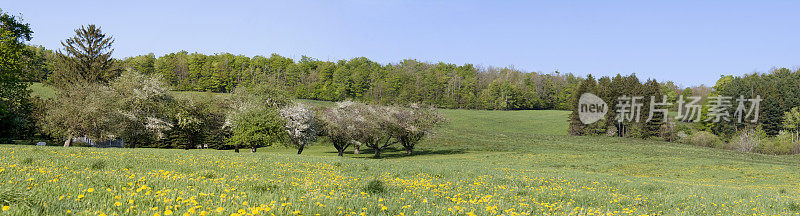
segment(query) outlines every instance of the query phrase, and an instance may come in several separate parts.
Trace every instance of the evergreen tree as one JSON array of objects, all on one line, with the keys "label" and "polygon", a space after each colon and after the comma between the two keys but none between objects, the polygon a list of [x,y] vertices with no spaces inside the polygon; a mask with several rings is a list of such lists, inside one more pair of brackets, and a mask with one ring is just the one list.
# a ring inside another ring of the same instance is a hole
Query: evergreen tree
[{"label": "evergreen tree", "polygon": [[56,52],[57,56],[56,69],[50,81],[58,86],[73,85],[79,82],[102,83],[108,82],[116,76],[119,71],[114,69],[114,62],[111,56],[114,50],[111,47],[114,42],[113,37],[104,35],[100,27],[91,24],[75,30],[75,35],[61,42],[63,49]]}]

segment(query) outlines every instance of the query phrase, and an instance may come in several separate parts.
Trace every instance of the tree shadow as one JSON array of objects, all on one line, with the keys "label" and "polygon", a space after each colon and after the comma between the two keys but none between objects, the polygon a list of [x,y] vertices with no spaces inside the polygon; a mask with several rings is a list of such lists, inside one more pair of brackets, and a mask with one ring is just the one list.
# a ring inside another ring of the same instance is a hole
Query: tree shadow
[{"label": "tree shadow", "polygon": [[[401,158],[418,156],[429,155],[443,155],[462,154],[468,152],[464,149],[424,149],[414,150],[412,154],[408,155],[405,149],[394,147],[390,147],[383,150],[380,158],[374,158],[374,149],[361,149],[358,155],[354,154],[353,148],[348,148],[344,153],[344,155],[353,158],[378,159],[384,159]],[[338,151],[327,151],[326,153],[338,154]]]}]

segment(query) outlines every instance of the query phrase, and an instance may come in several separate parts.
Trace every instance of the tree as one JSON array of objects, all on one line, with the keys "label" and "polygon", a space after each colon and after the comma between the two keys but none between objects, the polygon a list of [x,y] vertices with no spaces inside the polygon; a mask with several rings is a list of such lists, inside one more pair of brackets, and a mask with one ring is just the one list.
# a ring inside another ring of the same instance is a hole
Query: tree
[{"label": "tree", "polygon": [[281,116],[283,117],[286,123],[285,127],[292,144],[298,148],[298,154],[301,154],[305,146],[316,139],[317,134],[320,129],[319,122],[312,110],[308,109],[305,105],[298,103],[293,105],[284,107],[280,111]]},{"label": "tree", "polygon": [[396,141],[392,143],[392,134],[389,129],[391,126],[392,122],[389,109],[387,107],[376,105],[370,105],[362,103],[357,103],[353,102],[348,109],[356,113],[353,114],[355,123],[355,133],[354,137],[357,142],[374,150],[374,157],[379,158],[382,151],[386,148],[396,143]]},{"label": "tree", "polygon": [[[642,91],[644,98],[644,104],[642,107],[642,120],[644,121],[642,137],[647,138],[653,136],[661,136],[660,131],[662,126],[666,120],[666,114],[668,113],[658,111],[658,109],[669,109],[665,106],[657,106],[658,103],[663,103],[665,98],[663,96],[660,84],[654,79],[650,80],[647,80],[642,87]],[[654,103],[653,108],[657,110],[650,110],[651,102]],[[647,121],[650,113],[653,114],[652,118]],[[651,101],[652,96],[653,101]]]},{"label": "tree", "polygon": [[[291,103],[291,100],[283,89],[265,83],[253,86],[241,86],[234,90],[232,97],[232,111],[229,112],[226,122],[230,125],[232,135],[228,142],[235,146],[235,152],[238,152],[239,146],[243,144],[247,146],[251,147],[251,151],[255,152],[257,147],[263,145],[270,145],[274,142],[280,141],[284,139],[285,133],[285,122],[277,110]],[[274,129],[275,124],[280,124],[280,133],[274,133]]]},{"label": "tree", "polygon": [[344,151],[350,146],[354,144],[356,133],[356,129],[355,112],[351,112],[346,109],[350,108],[350,101],[343,102],[338,102],[334,108],[327,108],[322,111],[321,119],[324,123],[324,131],[338,152],[338,156],[343,156]]},{"label": "tree", "polygon": [[66,139],[64,146],[68,148],[71,144],[72,138],[82,136],[98,141],[110,140],[116,138],[120,133],[120,128],[121,116],[114,104],[117,98],[114,96],[114,92],[108,87],[103,85],[91,83],[75,84],[77,85],[64,86],[58,93],[55,99],[45,101],[43,105],[45,111],[40,121],[43,131],[54,137],[65,137]]},{"label": "tree", "polygon": [[794,107],[789,111],[785,112],[783,120],[783,126],[787,131],[792,132],[792,136],[791,141],[794,142],[800,139],[800,107]]},{"label": "tree", "polygon": [[227,143],[236,146],[235,152],[238,152],[238,147],[243,146],[251,148],[251,152],[255,152],[258,147],[265,146],[269,146],[276,142],[284,141],[286,134],[284,121],[276,110],[266,107],[253,108],[238,114],[234,119],[232,127],[232,134]]},{"label": "tree", "polygon": [[402,145],[408,155],[412,154],[416,144],[420,142],[425,136],[431,134],[434,127],[445,121],[445,117],[435,111],[433,108],[425,108],[416,104],[412,104],[407,108],[394,107],[389,109],[389,115],[391,116],[389,128],[392,137]]},{"label": "tree", "polygon": [[[582,122],[579,117],[579,100],[581,96],[585,93],[590,93],[595,94],[597,90],[597,83],[593,76],[588,75],[586,79],[582,81],[578,88],[571,101],[572,105],[571,104],[572,111],[569,117],[569,127],[568,131],[570,135],[574,135],[578,136],[585,135],[589,135],[594,134],[588,128],[588,126]],[[599,125],[599,123],[595,123],[592,125]]]},{"label": "tree", "polygon": [[75,35],[61,42],[63,49],[56,52],[57,57],[56,68],[51,78],[53,83],[59,86],[73,85],[80,82],[105,83],[113,79],[116,75],[113,69],[113,60],[110,55],[115,51],[111,47],[114,42],[113,37],[104,35],[100,27],[91,24],[75,30]]},{"label": "tree", "polygon": [[[160,139],[164,138],[164,132],[172,128],[173,124],[169,123],[169,110],[176,102],[169,92],[168,86],[159,75],[146,75],[132,70],[128,70],[119,77],[113,80],[110,84],[111,89],[115,94],[115,106],[122,116],[122,136],[126,138],[126,144],[130,147],[136,147],[137,144],[148,144]],[[182,127],[186,125],[178,125]]]},{"label": "tree", "polygon": [[29,99],[30,92],[27,90],[29,77],[25,74],[26,61],[33,54],[27,48],[23,41],[30,41],[33,33],[30,29],[29,24],[23,22],[18,18],[8,14],[0,10],[0,132],[0,138],[8,138],[20,136],[31,133],[29,129],[32,125],[32,120],[30,107],[31,103]]}]

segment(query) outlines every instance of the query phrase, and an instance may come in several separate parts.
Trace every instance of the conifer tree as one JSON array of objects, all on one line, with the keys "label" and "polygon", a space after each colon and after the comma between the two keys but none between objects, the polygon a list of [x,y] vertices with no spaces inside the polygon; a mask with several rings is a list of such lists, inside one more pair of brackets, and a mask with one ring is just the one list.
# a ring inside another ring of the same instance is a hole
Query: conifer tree
[{"label": "conifer tree", "polygon": [[91,24],[75,30],[75,35],[61,42],[63,49],[56,52],[56,69],[53,74],[50,81],[57,86],[72,85],[79,82],[100,83],[105,83],[114,78],[119,71],[115,70],[113,66],[114,62],[111,56],[114,50],[111,46],[114,44],[114,38],[103,33],[100,27]]}]

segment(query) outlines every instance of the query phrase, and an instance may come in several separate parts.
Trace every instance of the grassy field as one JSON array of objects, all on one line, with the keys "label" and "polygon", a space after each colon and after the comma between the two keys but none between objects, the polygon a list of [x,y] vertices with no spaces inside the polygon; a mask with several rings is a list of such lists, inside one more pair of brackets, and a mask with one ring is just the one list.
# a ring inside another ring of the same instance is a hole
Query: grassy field
[{"label": "grassy field", "polygon": [[[346,154],[344,158],[336,157],[336,150],[322,139],[300,155],[293,150],[280,147],[261,148],[257,153],[234,153],[230,151],[200,150],[70,148],[0,145],[0,205],[4,206],[1,214],[182,215],[186,214],[229,215],[316,215],[659,215],[797,215],[800,210],[800,170],[797,156],[772,156],[698,147],[673,143],[609,137],[572,137],[566,135],[568,111],[489,111],[441,110],[449,120],[436,135],[421,143],[415,156],[406,156],[399,150],[387,152],[382,159],[372,159],[368,151],[360,155]],[[323,102],[305,101],[314,104],[330,104]]]}]

